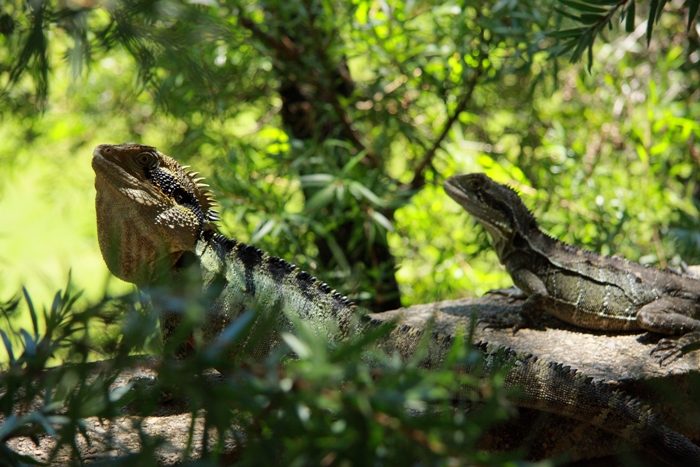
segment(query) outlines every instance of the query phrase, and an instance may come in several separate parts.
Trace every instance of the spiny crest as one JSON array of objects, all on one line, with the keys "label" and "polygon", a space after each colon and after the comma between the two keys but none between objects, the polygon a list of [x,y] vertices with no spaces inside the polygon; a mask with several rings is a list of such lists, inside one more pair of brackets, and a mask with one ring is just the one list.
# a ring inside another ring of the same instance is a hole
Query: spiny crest
[{"label": "spiny crest", "polygon": [[510,208],[513,212],[512,220],[518,225],[520,230],[527,230],[527,231],[538,228],[536,219],[533,213],[525,204],[522,200],[520,193],[517,189],[509,185],[500,184],[489,179],[495,191],[501,191],[500,195],[496,198],[507,198],[506,206]]},{"label": "spiny crest", "polygon": [[206,213],[207,218],[210,222],[214,223],[220,220],[219,212],[214,208],[218,206],[218,204],[213,193],[209,188],[209,184],[203,183],[204,177],[198,177],[199,172],[188,170],[189,166],[182,167],[181,165],[182,172],[187,178],[193,187],[193,193],[199,201],[203,211]]}]

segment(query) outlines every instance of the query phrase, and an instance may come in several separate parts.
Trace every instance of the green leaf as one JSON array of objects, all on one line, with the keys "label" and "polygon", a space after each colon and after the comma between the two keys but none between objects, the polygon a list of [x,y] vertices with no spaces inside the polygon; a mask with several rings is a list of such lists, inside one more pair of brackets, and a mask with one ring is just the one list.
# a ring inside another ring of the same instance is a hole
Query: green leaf
[{"label": "green leaf", "polygon": [[293,352],[295,352],[300,359],[306,359],[311,357],[312,353],[311,348],[303,341],[293,334],[286,332],[280,334],[280,336]]},{"label": "green leaf", "polygon": [[[580,18],[580,21],[585,24],[592,24],[601,23],[605,21],[606,19],[605,15],[582,14]],[[607,22],[611,21],[608,18]]]},{"label": "green leaf", "polygon": [[553,9],[560,14],[577,22],[580,22],[580,17],[571,13],[567,12],[567,11],[557,7]]},{"label": "green leaf", "polygon": [[0,336],[2,339],[9,357],[11,363],[15,361],[15,359],[11,343],[8,336],[7,335],[1,328],[0,331]]},{"label": "green leaf", "polygon": [[264,237],[266,235],[274,228],[277,223],[276,219],[269,219],[258,229],[256,230],[251,238],[250,243],[254,244]]},{"label": "green leaf", "polygon": [[383,206],[384,202],[375,194],[369,189],[360,183],[352,181],[348,185],[349,190],[357,197],[363,197],[372,203],[377,206]]},{"label": "green leaf", "polygon": [[[626,32],[632,32],[634,31],[636,3],[635,0],[630,0],[630,4],[625,13],[626,15],[625,28]],[[700,0],[696,0],[699,2],[700,4]]]},{"label": "green leaf", "polygon": [[231,344],[240,340],[242,336],[246,335],[246,332],[250,330],[250,326],[254,321],[256,317],[256,312],[251,310],[247,310],[231,324],[230,324],[216,337],[214,341],[209,344],[206,349],[206,356],[210,359],[222,354]]},{"label": "green leaf", "polygon": [[582,27],[580,28],[575,28],[558,31],[547,32],[547,36],[554,38],[560,39],[576,37],[579,37],[584,34],[587,29]]},{"label": "green leaf", "polygon": [[372,210],[369,215],[379,224],[387,230],[392,232],[394,231],[394,227],[391,221],[378,211]]},{"label": "green leaf", "polygon": [[22,291],[29,310],[30,315],[35,335],[38,335],[38,322],[37,315],[30,296],[26,288],[22,286]]},{"label": "green leaf", "polygon": [[569,6],[569,7],[582,12],[594,13],[599,14],[604,14],[608,13],[609,9],[604,8],[597,6],[592,5],[569,0],[559,0],[562,4]]},{"label": "green leaf", "polygon": [[341,171],[341,175],[347,176],[352,170],[362,159],[366,157],[367,150],[361,151],[347,162],[343,167]]},{"label": "green leaf", "polygon": [[697,14],[700,7],[700,0],[687,0],[688,6],[688,22],[687,31],[690,31],[691,25]]},{"label": "green leaf", "polygon": [[19,428],[22,424],[18,416],[14,414],[10,414],[0,428],[0,439],[4,439],[14,431]]},{"label": "green leaf", "polygon": [[20,334],[23,336],[24,340],[25,349],[24,354],[28,356],[32,357],[36,355],[36,343],[34,339],[31,334],[24,329],[20,329]]},{"label": "green leaf", "polygon": [[320,173],[318,174],[314,174],[304,175],[299,178],[302,185],[304,187],[324,186],[334,181],[335,177],[330,174],[326,174]]},{"label": "green leaf", "polygon": [[649,12],[649,16],[647,26],[647,45],[649,45],[653,28],[654,22],[655,17],[658,4],[658,0],[651,0]]},{"label": "green leaf", "polygon": [[576,46],[577,42],[575,38],[570,40],[563,46],[557,51],[556,56],[562,56],[567,53]]},{"label": "green leaf", "polygon": [[314,211],[326,206],[334,199],[334,193],[336,188],[336,184],[331,184],[326,186],[322,189],[316,193],[306,202],[305,209],[307,211]]}]

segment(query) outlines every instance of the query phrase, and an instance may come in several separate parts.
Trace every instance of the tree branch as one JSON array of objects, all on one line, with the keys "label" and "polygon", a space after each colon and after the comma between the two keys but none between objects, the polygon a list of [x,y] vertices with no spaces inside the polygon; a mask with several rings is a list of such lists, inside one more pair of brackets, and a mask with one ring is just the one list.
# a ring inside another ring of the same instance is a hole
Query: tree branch
[{"label": "tree branch", "polygon": [[408,184],[400,188],[403,190],[413,191],[422,188],[425,184],[425,180],[423,172],[430,164],[437,151],[446,137],[449,131],[459,116],[466,108],[472,96],[482,71],[479,67],[469,81],[469,88],[458,103],[453,113],[448,119],[444,126],[442,131],[430,149],[426,153],[422,160],[414,171],[414,175],[412,181]]}]

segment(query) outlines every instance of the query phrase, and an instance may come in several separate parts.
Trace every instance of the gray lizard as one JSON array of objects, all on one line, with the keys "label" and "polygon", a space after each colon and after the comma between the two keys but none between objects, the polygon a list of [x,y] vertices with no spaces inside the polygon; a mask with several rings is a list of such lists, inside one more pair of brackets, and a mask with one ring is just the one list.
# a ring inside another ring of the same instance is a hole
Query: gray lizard
[{"label": "gray lizard", "polygon": [[529,326],[543,310],[566,322],[588,329],[611,331],[643,330],[682,337],[661,339],[651,353],[660,353],[660,364],[675,360],[700,342],[700,281],[694,275],[682,274],[671,270],[649,267],[618,257],[609,257],[569,245],[547,235],[539,229],[535,218],[512,188],[495,182],[483,173],[454,175],[444,182],[445,192],[477,219],[491,236],[495,251],[516,285],[528,297],[516,322],[511,322],[515,332],[520,328]]}]

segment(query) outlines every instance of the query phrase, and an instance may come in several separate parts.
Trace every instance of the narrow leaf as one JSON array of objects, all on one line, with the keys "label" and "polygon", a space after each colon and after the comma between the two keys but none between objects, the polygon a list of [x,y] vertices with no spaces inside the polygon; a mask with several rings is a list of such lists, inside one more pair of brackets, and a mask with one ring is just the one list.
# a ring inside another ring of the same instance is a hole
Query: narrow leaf
[{"label": "narrow leaf", "polygon": [[239,340],[244,333],[251,328],[248,326],[253,322],[256,316],[255,312],[251,310],[247,310],[232,323],[227,326],[222,333],[218,335],[216,339],[209,345],[206,351],[207,357],[212,358],[220,354],[231,344]]},{"label": "narrow leaf", "polygon": [[687,31],[689,32],[691,28],[691,25],[697,14],[700,6],[700,0],[688,0],[689,7],[688,8],[688,22]]},{"label": "narrow leaf", "polygon": [[601,14],[599,13],[606,14],[608,11],[608,9],[597,6],[592,5],[569,0],[558,0],[562,3],[576,10],[584,12],[594,13]]},{"label": "narrow leaf", "polygon": [[582,14],[580,18],[580,21],[585,24],[594,24],[603,22],[605,19],[605,15],[583,14]]},{"label": "narrow leaf", "polygon": [[274,228],[277,223],[276,219],[269,219],[256,231],[254,233],[250,240],[251,244],[255,244],[266,235]]},{"label": "narrow leaf", "polygon": [[579,37],[584,34],[584,33],[587,28],[573,28],[571,29],[567,29],[565,30],[548,32],[547,35],[550,37],[555,38],[562,39],[566,38]]},{"label": "narrow leaf", "polygon": [[577,22],[580,22],[580,17],[557,7],[553,9],[560,14],[573,20]]},{"label": "narrow leaf", "polygon": [[21,329],[20,332],[24,338],[25,344],[25,349],[24,353],[29,356],[32,357],[36,355],[36,343],[34,339],[25,329]]},{"label": "narrow leaf", "polygon": [[302,341],[296,336],[290,333],[284,332],[280,336],[293,352],[295,352],[300,359],[305,359],[309,358],[312,354],[310,347],[306,343]]},{"label": "narrow leaf", "polygon": [[361,151],[347,162],[343,167],[341,171],[341,175],[346,175],[350,173],[355,166],[366,156],[368,150]]},{"label": "narrow leaf", "polygon": [[394,227],[391,221],[379,212],[372,210],[370,216],[379,224],[387,230],[392,232],[394,231]]},{"label": "narrow leaf", "polygon": [[32,322],[33,328],[35,335],[38,335],[38,320],[34,306],[28,291],[24,286],[22,289],[29,311]]},{"label": "narrow leaf", "polygon": [[300,181],[303,187],[324,186],[334,181],[335,177],[330,174],[324,174],[320,173],[318,174],[314,174],[304,175],[300,177]]},{"label": "narrow leaf", "polygon": [[305,209],[307,212],[316,210],[326,206],[334,199],[334,193],[337,185],[331,184],[326,186],[315,194],[306,202]]},{"label": "narrow leaf", "polygon": [[10,362],[14,362],[15,360],[11,343],[6,333],[1,329],[0,330],[0,335],[2,339],[9,357],[10,361]]},{"label": "narrow leaf", "polygon": [[657,9],[660,0],[651,0],[649,11],[649,16],[647,26],[647,45],[649,46],[651,38],[653,27],[655,20]]},{"label": "narrow leaf", "polygon": [[571,58],[571,62],[577,62],[581,57],[585,49],[588,44],[588,34],[584,34],[578,41],[576,48],[573,53]]},{"label": "narrow leaf", "polygon": [[[626,32],[632,32],[634,31],[636,3],[635,0],[631,0],[629,6],[626,11],[626,15],[625,28]],[[699,2],[700,4],[700,0],[696,0]]]},{"label": "narrow leaf", "polygon": [[364,197],[369,201],[377,206],[383,206],[384,202],[375,194],[369,189],[360,183],[358,182],[351,182],[348,187],[351,192],[357,197]]},{"label": "narrow leaf", "polygon": [[14,431],[22,424],[18,416],[14,414],[10,414],[6,419],[4,423],[0,427],[0,439],[4,439]]}]

